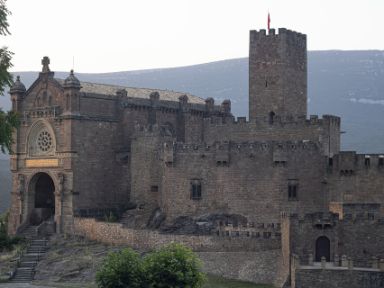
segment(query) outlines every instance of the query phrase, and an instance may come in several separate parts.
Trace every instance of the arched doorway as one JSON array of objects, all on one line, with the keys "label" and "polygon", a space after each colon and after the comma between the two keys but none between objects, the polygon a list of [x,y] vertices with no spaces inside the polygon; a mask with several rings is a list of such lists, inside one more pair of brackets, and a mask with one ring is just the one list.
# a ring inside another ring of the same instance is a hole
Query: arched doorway
[{"label": "arched doorway", "polygon": [[316,258],[316,262],[320,262],[322,257],[325,257],[327,262],[330,262],[330,240],[325,236],[320,236],[316,241],[316,255],[315,260]]},{"label": "arched doorway", "polygon": [[51,177],[46,173],[41,172],[34,175],[30,183],[30,193],[29,195],[30,199],[30,203],[33,209],[32,209],[29,220],[32,225],[37,225],[44,221],[52,218],[55,214],[55,186],[53,181]]}]

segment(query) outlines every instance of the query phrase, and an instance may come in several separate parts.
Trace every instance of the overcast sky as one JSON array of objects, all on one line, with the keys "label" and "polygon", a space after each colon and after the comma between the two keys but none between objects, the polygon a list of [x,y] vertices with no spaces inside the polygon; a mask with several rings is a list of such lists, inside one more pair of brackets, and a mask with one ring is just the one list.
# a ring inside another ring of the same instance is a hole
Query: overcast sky
[{"label": "overcast sky", "polygon": [[7,4],[13,15],[9,17],[11,36],[1,38],[1,44],[7,45],[15,54],[13,59],[14,71],[35,71],[41,68],[41,58],[46,55],[51,58],[51,69],[57,71],[68,71],[74,66],[76,72],[108,72],[189,65],[248,56],[249,30],[266,28],[268,11],[270,11],[272,28],[284,27],[304,33],[308,35],[308,50],[342,49],[344,50],[384,49],[384,0],[323,0],[319,1],[303,0],[102,0],[8,0]]}]

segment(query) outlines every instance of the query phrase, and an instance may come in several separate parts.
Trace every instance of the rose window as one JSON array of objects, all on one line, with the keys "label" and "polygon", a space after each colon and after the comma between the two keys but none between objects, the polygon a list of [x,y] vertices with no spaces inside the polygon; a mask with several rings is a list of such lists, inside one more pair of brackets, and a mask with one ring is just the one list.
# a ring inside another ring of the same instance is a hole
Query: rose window
[{"label": "rose window", "polygon": [[38,136],[37,142],[38,146],[41,151],[46,152],[50,150],[52,146],[52,138],[49,132],[45,131],[42,131]]}]

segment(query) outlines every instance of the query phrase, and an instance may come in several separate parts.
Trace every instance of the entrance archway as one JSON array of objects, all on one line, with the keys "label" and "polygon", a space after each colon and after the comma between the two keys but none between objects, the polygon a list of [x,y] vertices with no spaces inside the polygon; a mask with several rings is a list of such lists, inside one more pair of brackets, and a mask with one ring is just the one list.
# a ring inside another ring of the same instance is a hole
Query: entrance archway
[{"label": "entrance archway", "polygon": [[41,172],[34,175],[30,183],[30,202],[33,209],[32,209],[29,220],[32,225],[37,225],[45,220],[52,219],[55,214],[55,186],[53,181],[51,177],[46,173]]},{"label": "entrance archway", "polygon": [[327,262],[330,262],[330,240],[325,236],[320,236],[316,241],[316,255],[315,260],[316,258],[316,262],[320,262],[322,257],[325,257]]}]

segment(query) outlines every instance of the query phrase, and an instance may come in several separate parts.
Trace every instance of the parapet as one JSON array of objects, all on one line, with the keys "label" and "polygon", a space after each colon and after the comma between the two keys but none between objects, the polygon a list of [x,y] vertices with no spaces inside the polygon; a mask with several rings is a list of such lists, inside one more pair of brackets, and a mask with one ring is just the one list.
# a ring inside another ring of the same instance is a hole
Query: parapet
[{"label": "parapet", "polygon": [[213,152],[222,150],[231,151],[235,151],[236,153],[253,151],[262,152],[272,151],[279,150],[284,151],[309,150],[317,151],[321,148],[318,143],[306,140],[300,141],[256,141],[240,143],[232,142],[217,142],[212,145],[205,143],[186,143],[178,142],[174,144],[175,151],[182,152],[188,152],[209,151]]},{"label": "parapet", "polygon": [[[338,213],[329,212],[325,212],[307,213],[303,215],[293,214],[282,214],[282,219],[289,219],[292,224],[308,224],[316,228],[333,227],[337,225],[354,225],[360,223],[369,225],[374,224],[384,225],[384,219],[378,213],[362,212],[358,209],[357,211],[341,215]],[[356,205],[356,203],[353,204]]]},{"label": "parapet", "polygon": [[323,115],[321,119],[316,115],[311,115],[309,119],[301,116],[282,116],[276,115],[272,121],[266,116],[256,117],[251,121],[247,121],[245,117],[233,117],[223,122],[223,119],[220,117],[210,117],[205,119],[207,126],[218,126],[226,125],[231,126],[235,126],[239,124],[244,125],[255,125],[258,127],[281,127],[288,128],[293,127],[298,128],[312,126],[322,126],[327,125],[340,126],[340,117],[332,115]]},{"label": "parapet", "polygon": [[278,41],[286,41],[293,44],[301,46],[306,46],[306,35],[301,33],[297,32],[284,28],[279,28],[277,34],[275,29],[271,29],[269,30],[269,34],[267,34],[265,29],[262,29],[258,31],[256,30],[251,30],[250,33],[250,40],[252,44],[255,41],[259,42],[268,39],[272,39]]}]

